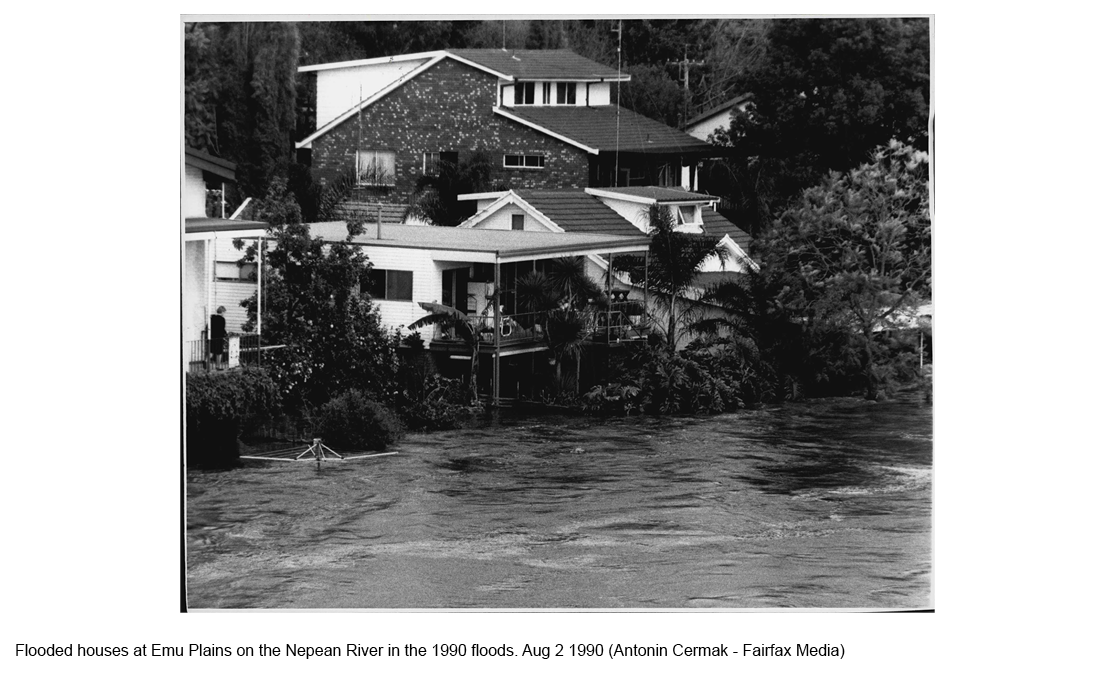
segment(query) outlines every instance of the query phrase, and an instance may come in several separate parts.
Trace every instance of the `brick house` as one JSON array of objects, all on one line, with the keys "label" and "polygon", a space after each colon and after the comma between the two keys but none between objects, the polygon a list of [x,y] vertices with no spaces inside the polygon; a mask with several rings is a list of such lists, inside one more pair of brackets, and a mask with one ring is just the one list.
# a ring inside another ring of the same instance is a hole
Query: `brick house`
[{"label": "brick house", "polygon": [[417,182],[423,175],[436,173],[441,162],[459,162],[476,152],[486,153],[492,163],[492,186],[502,189],[550,189],[647,185],[677,186],[682,183],[682,165],[696,165],[695,159],[715,153],[715,149],[702,140],[612,104],[613,88],[631,77],[566,50],[455,49],[365,60],[305,66],[298,70],[316,77],[316,131],[296,144],[300,160],[310,165],[315,178],[324,183],[356,168],[361,176],[356,200],[398,204],[410,203]]}]

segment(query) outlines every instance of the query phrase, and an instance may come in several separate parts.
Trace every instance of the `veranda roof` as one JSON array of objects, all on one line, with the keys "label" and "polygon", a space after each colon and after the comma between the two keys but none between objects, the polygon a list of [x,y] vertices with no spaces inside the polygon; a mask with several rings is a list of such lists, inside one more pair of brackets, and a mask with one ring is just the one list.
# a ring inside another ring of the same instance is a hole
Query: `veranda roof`
[{"label": "veranda roof", "polygon": [[[648,239],[628,235],[624,236],[563,232],[538,232],[457,228],[449,227],[382,224],[378,227],[373,224],[367,226],[365,233],[352,239],[355,244],[372,247],[423,249],[431,251],[434,260],[492,263],[596,254],[643,252],[649,249]],[[349,233],[345,222],[310,223],[311,234],[332,241],[344,240]]]}]

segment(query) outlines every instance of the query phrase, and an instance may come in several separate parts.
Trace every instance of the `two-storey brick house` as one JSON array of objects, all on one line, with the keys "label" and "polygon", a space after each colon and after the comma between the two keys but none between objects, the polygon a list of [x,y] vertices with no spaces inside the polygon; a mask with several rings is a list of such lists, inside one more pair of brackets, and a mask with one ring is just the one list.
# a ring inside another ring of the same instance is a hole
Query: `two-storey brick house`
[{"label": "two-storey brick house", "polygon": [[297,144],[301,160],[309,162],[316,178],[325,182],[356,168],[361,176],[358,200],[403,204],[410,202],[417,182],[424,174],[436,173],[441,161],[459,161],[476,152],[486,152],[493,166],[492,185],[509,189],[549,189],[649,185],[676,186],[682,184],[681,167],[716,151],[702,140],[612,104],[613,86],[630,80],[630,76],[565,50],[459,49],[302,67],[299,71],[316,76],[316,131]]}]

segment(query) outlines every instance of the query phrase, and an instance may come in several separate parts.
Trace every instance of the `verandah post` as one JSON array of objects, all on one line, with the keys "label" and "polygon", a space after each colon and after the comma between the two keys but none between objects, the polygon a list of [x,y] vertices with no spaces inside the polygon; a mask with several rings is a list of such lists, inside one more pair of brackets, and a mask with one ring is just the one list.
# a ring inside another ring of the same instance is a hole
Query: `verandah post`
[{"label": "verandah post", "polygon": [[494,315],[493,334],[494,350],[493,361],[492,406],[498,408],[499,403],[500,381],[501,322],[501,313],[500,260],[497,252],[494,268]]}]

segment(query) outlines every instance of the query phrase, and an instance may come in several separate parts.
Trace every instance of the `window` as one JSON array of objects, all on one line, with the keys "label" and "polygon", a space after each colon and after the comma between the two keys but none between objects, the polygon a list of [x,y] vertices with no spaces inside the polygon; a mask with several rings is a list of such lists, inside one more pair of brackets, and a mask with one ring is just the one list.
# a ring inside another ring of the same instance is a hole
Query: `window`
[{"label": "window", "polygon": [[553,83],[547,83],[543,84],[543,105],[575,105],[576,83],[559,82]]},{"label": "window", "polygon": [[679,206],[679,219],[682,224],[697,224],[697,206]]},{"label": "window", "polygon": [[515,83],[515,105],[534,105],[534,82]]},{"label": "window", "polygon": [[246,281],[255,281],[255,276],[256,266],[252,264],[246,264],[242,265],[238,262],[227,262],[217,261],[215,264],[215,277],[217,280]]},{"label": "window", "polygon": [[545,159],[544,155],[524,154],[508,154],[504,156],[504,166],[510,168],[541,168],[545,167]]},{"label": "window", "polygon": [[413,272],[408,271],[377,269],[370,269],[365,278],[361,283],[361,292],[367,293],[376,299],[396,301],[412,301]]},{"label": "window", "polygon": [[452,151],[443,151],[439,152],[423,152],[423,175],[439,175],[442,165],[456,165],[458,162],[458,152]]},{"label": "window", "polygon": [[373,150],[363,151],[357,153],[356,165],[358,184],[362,185],[385,186],[395,186],[395,164],[396,152],[388,150]]},{"label": "window", "polygon": [[553,103],[560,105],[575,105],[576,83],[570,83],[560,82],[556,84],[556,99]]},{"label": "window", "polygon": [[520,214],[511,214],[511,229],[516,231],[520,231],[524,230],[524,215]]}]

